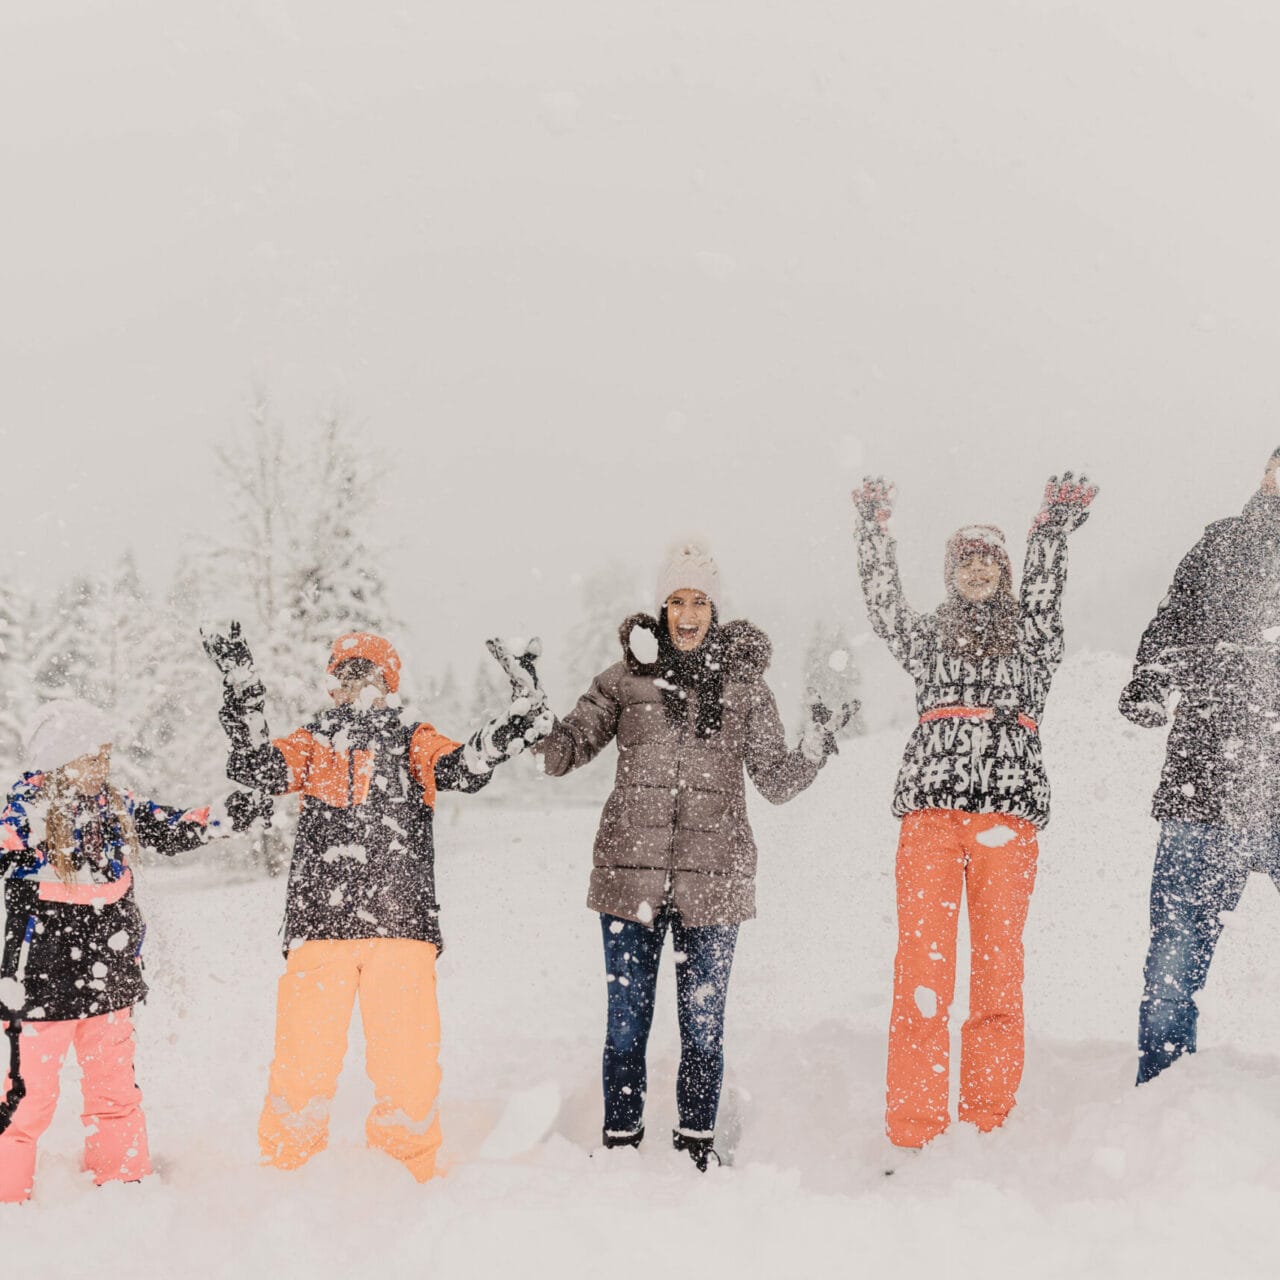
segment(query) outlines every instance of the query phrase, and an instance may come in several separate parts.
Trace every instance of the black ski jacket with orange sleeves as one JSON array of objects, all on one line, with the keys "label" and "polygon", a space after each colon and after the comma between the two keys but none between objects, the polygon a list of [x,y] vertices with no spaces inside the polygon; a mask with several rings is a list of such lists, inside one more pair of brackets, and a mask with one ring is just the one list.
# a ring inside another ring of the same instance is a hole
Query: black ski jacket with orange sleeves
[{"label": "black ski jacket with orange sleeves", "polygon": [[434,878],[433,814],[437,790],[479,791],[492,774],[473,774],[463,761],[461,746],[426,723],[405,724],[396,708],[354,709],[348,706],[327,710],[314,721],[283,738],[249,750],[233,750],[228,763],[229,778],[270,794],[301,793],[301,811],[290,870],[283,935],[285,951],[309,939],[348,940],[384,937],[426,941],[443,948]]}]

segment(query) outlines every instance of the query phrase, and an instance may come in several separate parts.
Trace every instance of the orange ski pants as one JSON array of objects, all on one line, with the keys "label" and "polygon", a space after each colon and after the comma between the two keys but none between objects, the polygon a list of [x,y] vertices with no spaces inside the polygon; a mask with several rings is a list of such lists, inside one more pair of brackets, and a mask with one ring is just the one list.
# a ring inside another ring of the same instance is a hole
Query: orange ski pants
[{"label": "orange ski pants", "polygon": [[894,1145],[919,1148],[948,1127],[950,1058],[949,1012],[955,989],[957,926],[962,892],[967,895],[971,947],[970,1014],[962,1029],[959,1116],[985,1132],[1001,1125],[1013,1107],[1023,1068],[1023,932],[1035,876],[1038,849],[1035,827],[1026,820],[1002,814],[971,814],[954,810],[929,809],[910,812],[902,821],[896,864],[897,909],[899,933],[888,1049],[886,1131]]},{"label": "orange ski pants", "polygon": [[347,1045],[347,1032],[357,995],[366,1042],[366,1070],[374,1086],[375,1104],[366,1121],[366,1142],[400,1160],[420,1183],[433,1177],[441,1134],[435,1106],[441,1077],[439,1065],[440,1028],[435,979],[436,946],[422,941],[378,938],[350,941],[312,940],[290,951],[285,972],[279,983],[274,1053],[267,1096],[259,1123],[259,1144],[264,1162],[286,1170],[297,1168],[327,1144],[329,1112]]}]

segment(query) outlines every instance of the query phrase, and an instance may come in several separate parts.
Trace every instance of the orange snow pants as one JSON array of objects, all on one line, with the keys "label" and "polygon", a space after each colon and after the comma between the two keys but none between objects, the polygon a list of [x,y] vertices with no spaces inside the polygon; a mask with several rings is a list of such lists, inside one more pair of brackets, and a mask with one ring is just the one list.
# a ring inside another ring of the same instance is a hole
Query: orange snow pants
[{"label": "orange snow pants", "polygon": [[435,983],[436,946],[422,941],[378,938],[350,941],[312,940],[290,951],[285,972],[279,983],[274,1053],[267,1097],[259,1122],[259,1141],[263,1162],[286,1170],[297,1168],[327,1144],[329,1111],[347,1045],[347,1032],[357,994],[366,1042],[366,1068],[375,1090],[375,1104],[366,1121],[366,1142],[400,1160],[420,1183],[433,1177],[441,1134],[435,1106],[441,1077],[439,1065],[440,1026]]},{"label": "orange snow pants", "polygon": [[1029,821],[1003,814],[971,814],[953,810],[931,809],[910,812],[902,821],[896,864],[897,908],[899,929],[888,1052],[886,1131],[894,1145],[919,1148],[948,1127],[950,1058],[949,1013],[955,990],[957,926],[962,892],[967,894],[971,949],[970,1014],[962,1029],[959,1116],[986,1133],[1002,1124],[1013,1107],[1023,1068],[1023,932],[1036,871],[1037,851],[1036,830]]}]

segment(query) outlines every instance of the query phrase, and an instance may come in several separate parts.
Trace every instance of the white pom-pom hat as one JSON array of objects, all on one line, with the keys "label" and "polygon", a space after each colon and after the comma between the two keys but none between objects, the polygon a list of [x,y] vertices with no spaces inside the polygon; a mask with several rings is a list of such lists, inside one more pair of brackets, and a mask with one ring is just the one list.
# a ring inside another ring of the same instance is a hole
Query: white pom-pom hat
[{"label": "white pom-pom hat", "polygon": [[110,720],[103,711],[89,703],[77,700],[56,700],[43,705],[28,722],[23,735],[27,767],[34,771],[48,771],[56,769],[82,756],[94,754],[113,741],[115,730]]},{"label": "white pom-pom hat", "polygon": [[675,592],[683,589],[699,591],[719,608],[721,601],[721,584],[718,566],[708,551],[696,542],[685,542],[674,547],[668,555],[658,575],[655,614],[660,615],[669,597]]}]

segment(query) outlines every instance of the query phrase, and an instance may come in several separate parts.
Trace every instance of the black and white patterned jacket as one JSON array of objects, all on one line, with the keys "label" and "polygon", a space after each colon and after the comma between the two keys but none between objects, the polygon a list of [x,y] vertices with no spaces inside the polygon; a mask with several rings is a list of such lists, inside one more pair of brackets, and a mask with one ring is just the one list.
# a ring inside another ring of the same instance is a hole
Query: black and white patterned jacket
[{"label": "black and white patterned jacket", "polygon": [[1005,657],[966,658],[949,640],[935,613],[918,614],[903,597],[894,538],[876,525],[861,528],[858,555],[863,592],[873,628],[915,682],[918,715],[951,708],[991,710],[991,718],[939,718],[918,722],[908,743],[895,789],[893,811],[898,817],[925,808],[1006,813],[1045,827],[1049,819],[1050,795],[1038,731],[1052,677],[1063,656],[1063,630],[1060,605],[1067,571],[1067,535],[1051,528],[1035,529],[1029,537],[1019,603],[1017,652]]}]

